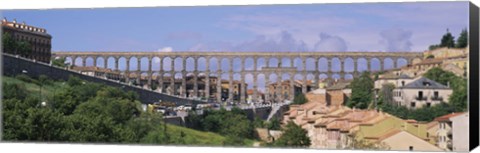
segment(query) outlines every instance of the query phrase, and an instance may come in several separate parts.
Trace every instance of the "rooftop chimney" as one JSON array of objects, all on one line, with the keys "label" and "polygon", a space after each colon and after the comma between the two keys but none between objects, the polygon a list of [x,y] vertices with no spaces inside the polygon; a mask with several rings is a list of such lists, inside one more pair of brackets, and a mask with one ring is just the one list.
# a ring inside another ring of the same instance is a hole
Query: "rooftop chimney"
[{"label": "rooftop chimney", "polygon": [[16,19],[13,19],[13,23],[17,23]]}]

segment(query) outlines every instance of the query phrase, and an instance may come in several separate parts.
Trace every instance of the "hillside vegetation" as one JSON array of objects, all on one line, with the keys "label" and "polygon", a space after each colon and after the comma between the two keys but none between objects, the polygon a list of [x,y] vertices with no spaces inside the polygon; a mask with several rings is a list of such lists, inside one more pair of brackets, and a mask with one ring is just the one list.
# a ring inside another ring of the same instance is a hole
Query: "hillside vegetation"
[{"label": "hillside vegetation", "polygon": [[[52,80],[45,76],[37,78],[31,78],[25,75],[19,75],[14,77],[3,76],[3,106],[2,110],[3,120],[3,141],[30,141],[84,143],[122,143],[176,145],[213,146],[234,146],[229,138],[213,132],[206,132],[168,124],[164,124],[161,115],[156,113],[149,113],[141,111],[141,105],[136,94],[132,92],[125,92],[119,89],[99,84],[87,82],[72,76],[68,81]],[[253,145],[253,140],[245,139],[242,145],[249,146]]]}]

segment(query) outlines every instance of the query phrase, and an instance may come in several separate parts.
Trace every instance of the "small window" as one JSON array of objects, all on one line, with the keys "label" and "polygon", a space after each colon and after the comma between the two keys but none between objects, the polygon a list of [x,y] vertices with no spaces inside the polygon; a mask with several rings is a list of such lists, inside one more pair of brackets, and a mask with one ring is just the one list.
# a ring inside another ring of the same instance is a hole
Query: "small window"
[{"label": "small window", "polygon": [[400,82],[402,83],[402,87],[403,86],[405,85],[405,81]]},{"label": "small window", "polygon": [[416,103],[415,102],[411,102],[411,107],[414,108],[416,107]]},{"label": "small window", "polygon": [[434,91],[434,97],[438,97],[439,95],[438,91]]},{"label": "small window", "polygon": [[431,107],[431,103],[428,102],[426,105],[427,108]]},{"label": "small window", "polygon": [[409,150],[412,151],[413,151],[413,146],[409,146]]}]

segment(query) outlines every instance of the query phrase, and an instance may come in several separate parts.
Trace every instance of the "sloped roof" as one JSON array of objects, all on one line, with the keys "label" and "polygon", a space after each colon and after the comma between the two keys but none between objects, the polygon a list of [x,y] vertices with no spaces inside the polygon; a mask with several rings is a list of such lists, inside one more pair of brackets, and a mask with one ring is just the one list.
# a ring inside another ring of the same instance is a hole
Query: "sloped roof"
[{"label": "sloped roof", "polygon": [[340,82],[339,82],[332,86],[328,87],[327,86],[327,90],[339,90],[343,89],[348,88],[350,87],[351,81],[342,81]]},{"label": "sloped roof", "polygon": [[446,121],[453,117],[464,114],[464,112],[458,112],[456,113],[452,113],[448,114],[435,118],[435,121]]},{"label": "sloped roof", "polygon": [[401,89],[450,89],[450,88],[444,85],[429,79],[424,77],[422,77],[410,83],[405,85],[406,86],[398,87]]},{"label": "sloped roof", "polygon": [[411,77],[405,74],[400,75],[398,78],[401,79],[411,79]]}]

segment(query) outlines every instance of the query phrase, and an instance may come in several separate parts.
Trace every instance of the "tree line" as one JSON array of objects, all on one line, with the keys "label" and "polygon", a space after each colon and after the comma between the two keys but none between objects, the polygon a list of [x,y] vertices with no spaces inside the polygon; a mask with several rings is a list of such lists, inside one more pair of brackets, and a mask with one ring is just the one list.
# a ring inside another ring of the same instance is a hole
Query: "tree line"
[{"label": "tree line", "polygon": [[[193,145],[197,144],[212,145],[221,145],[221,141],[226,141],[220,135],[210,134],[206,134],[185,128],[175,127],[171,125],[167,125],[160,114],[154,113],[143,112],[137,94],[133,92],[126,92],[122,90],[100,84],[88,82],[75,77],[71,77],[66,81],[62,87],[58,87],[59,81],[50,79],[46,76],[42,76],[38,78],[31,78],[25,75],[19,75],[14,78],[21,81],[13,82],[9,82],[3,81],[3,106],[2,110],[3,120],[3,133],[2,138],[6,141],[30,141],[53,142],[88,143],[129,143],[152,144],[186,144]],[[46,97],[38,96],[38,91],[34,84],[60,89],[54,92],[50,91]],[[207,135],[204,137],[199,137],[199,135]]]},{"label": "tree line", "polygon": [[461,33],[460,33],[458,38],[455,42],[455,37],[450,33],[448,29],[447,28],[447,33],[444,34],[441,39],[440,44],[436,44],[432,45],[429,46],[429,50],[433,50],[437,48],[447,47],[448,48],[464,48],[468,46],[468,32],[466,28],[464,29],[462,29]]},{"label": "tree line", "polygon": [[6,53],[12,54],[19,55],[26,57],[32,53],[32,48],[31,44],[27,41],[21,40],[23,41],[18,41],[13,38],[10,34],[11,33],[4,33],[2,36],[2,43],[3,51]]}]

